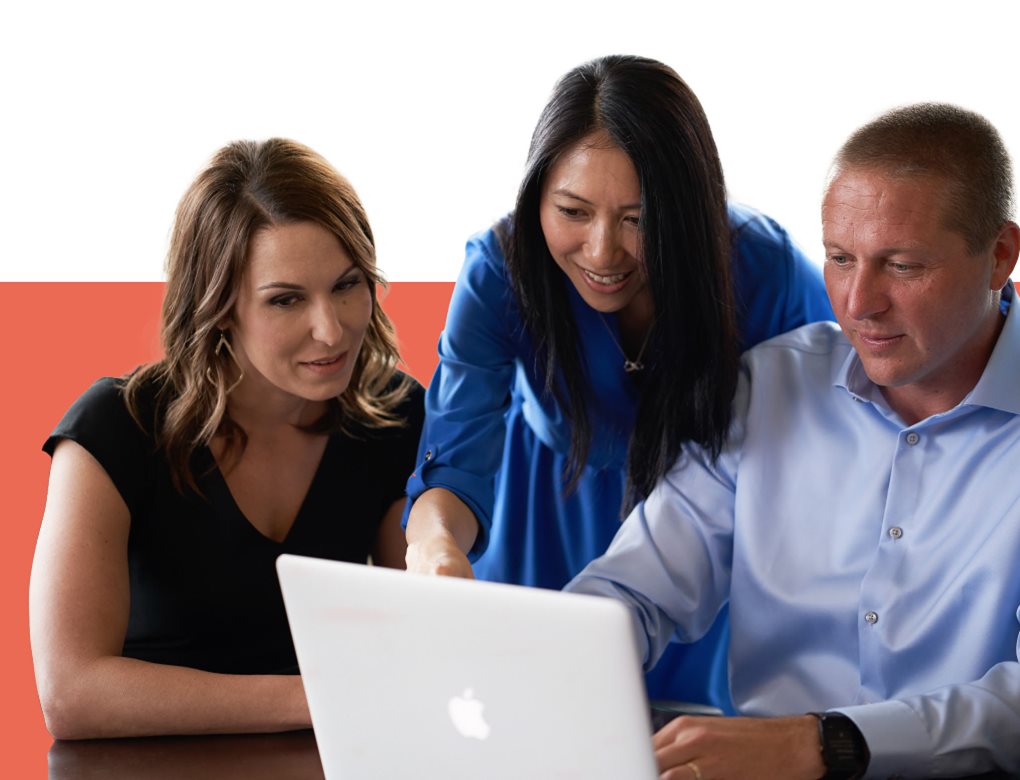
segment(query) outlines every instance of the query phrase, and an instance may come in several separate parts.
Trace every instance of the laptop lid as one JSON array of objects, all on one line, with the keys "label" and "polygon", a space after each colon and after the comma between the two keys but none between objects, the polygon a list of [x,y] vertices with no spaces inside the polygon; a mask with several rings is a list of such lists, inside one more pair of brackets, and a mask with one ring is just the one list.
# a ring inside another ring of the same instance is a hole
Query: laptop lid
[{"label": "laptop lid", "polygon": [[607,779],[658,777],[650,737],[649,712],[629,615],[622,605],[610,599],[491,583],[415,575],[376,567],[281,555],[277,567],[326,778],[603,778]]}]

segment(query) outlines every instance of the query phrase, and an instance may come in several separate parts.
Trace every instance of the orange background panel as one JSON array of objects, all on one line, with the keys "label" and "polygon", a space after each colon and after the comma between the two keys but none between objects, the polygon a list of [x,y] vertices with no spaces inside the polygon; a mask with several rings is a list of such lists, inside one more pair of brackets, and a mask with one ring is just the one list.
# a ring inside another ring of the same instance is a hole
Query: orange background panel
[{"label": "orange background panel", "polygon": [[[0,551],[0,615],[6,640],[0,644],[0,665],[5,670],[0,727],[4,742],[0,773],[8,777],[44,777],[50,738],[43,724],[34,682],[28,631],[28,587],[33,550],[44,505],[49,459],[39,448],[69,405],[99,376],[120,375],[160,355],[158,324],[163,285],[159,283],[0,283],[0,354],[4,362],[3,408],[4,420],[0,457],[7,511],[5,518],[6,537]],[[453,287],[452,283],[393,283],[383,303],[397,327],[402,352],[408,371],[426,385],[437,363],[436,347]]]}]

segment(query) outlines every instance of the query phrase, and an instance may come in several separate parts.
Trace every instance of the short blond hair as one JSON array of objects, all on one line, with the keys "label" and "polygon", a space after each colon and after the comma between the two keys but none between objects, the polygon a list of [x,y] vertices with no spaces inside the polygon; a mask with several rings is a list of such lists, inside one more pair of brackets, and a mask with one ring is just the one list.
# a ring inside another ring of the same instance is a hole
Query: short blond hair
[{"label": "short blond hair", "polygon": [[833,167],[834,174],[848,167],[876,168],[898,176],[926,175],[944,178],[950,185],[950,213],[946,215],[947,226],[965,236],[972,252],[982,250],[996,237],[1003,224],[1012,219],[1015,206],[1011,158],[997,130],[986,118],[974,112],[946,103],[920,103],[900,107],[887,112],[855,131],[837,153]]}]

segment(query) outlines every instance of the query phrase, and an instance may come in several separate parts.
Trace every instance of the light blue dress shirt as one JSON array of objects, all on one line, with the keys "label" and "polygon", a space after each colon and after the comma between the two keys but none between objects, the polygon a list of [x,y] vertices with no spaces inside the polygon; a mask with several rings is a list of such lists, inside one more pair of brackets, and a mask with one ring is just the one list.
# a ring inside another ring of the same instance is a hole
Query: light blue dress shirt
[{"label": "light blue dress shirt", "polygon": [[958,406],[908,427],[865,374],[857,356],[836,325],[819,322],[767,341],[745,354],[730,441],[715,464],[702,450],[691,449],[624,524],[605,555],[584,569],[567,589],[621,598],[632,609],[646,666],[654,663],[674,632],[683,641],[697,640],[726,602],[730,609],[729,675],[732,700],[741,715],[764,716],[836,709],[854,719],[873,753],[868,777],[969,775],[996,767],[1020,774],[1020,313],[1014,305],[980,381]]}]

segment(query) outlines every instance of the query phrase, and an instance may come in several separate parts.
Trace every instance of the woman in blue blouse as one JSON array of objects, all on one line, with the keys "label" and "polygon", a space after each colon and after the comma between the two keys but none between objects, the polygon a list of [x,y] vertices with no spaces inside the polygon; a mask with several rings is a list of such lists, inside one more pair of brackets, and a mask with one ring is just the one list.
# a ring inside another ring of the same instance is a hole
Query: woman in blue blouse
[{"label": "woman in blue blouse", "polygon": [[[696,96],[670,67],[644,58],[611,55],[580,66],[560,79],[537,124],[513,215],[470,240],[439,347],[440,363],[427,393],[426,420],[416,470],[409,483],[408,568],[558,589],[608,546],[623,514],[650,491],[691,440],[718,453],[728,426],[740,350],[779,333],[832,314],[819,275],[776,223],[747,207],[727,205],[723,175],[711,131]],[[703,640],[664,657],[648,682],[651,697],[702,701],[729,708],[725,663],[725,615]]]}]

